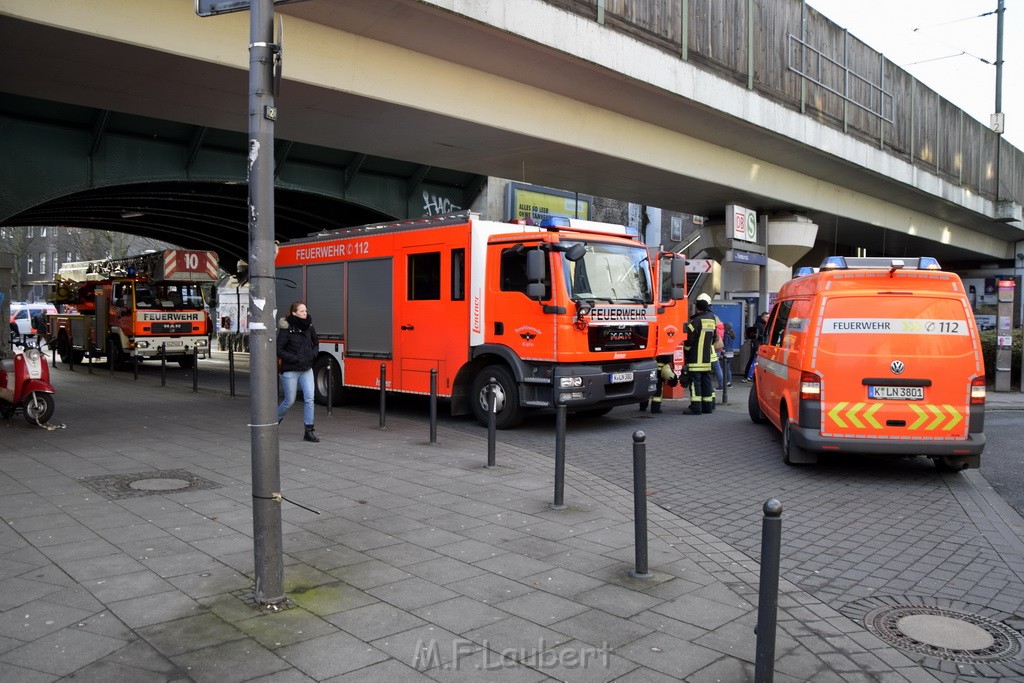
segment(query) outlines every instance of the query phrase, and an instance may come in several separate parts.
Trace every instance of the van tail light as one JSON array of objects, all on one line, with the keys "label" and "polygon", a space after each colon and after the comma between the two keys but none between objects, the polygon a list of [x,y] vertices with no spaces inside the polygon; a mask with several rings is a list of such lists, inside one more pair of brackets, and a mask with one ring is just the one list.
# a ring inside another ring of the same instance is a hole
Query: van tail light
[{"label": "van tail light", "polygon": [[800,394],[800,400],[820,400],[821,388],[820,377],[813,373],[804,371],[801,375]]},{"label": "van tail light", "polygon": [[971,380],[970,403],[974,405],[984,405],[986,398],[986,380],[985,376],[978,376]]}]

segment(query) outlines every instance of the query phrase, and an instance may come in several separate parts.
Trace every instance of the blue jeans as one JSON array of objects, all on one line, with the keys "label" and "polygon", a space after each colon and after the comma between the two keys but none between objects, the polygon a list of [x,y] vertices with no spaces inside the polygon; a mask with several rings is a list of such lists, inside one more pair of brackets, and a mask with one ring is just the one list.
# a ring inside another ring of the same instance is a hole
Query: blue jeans
[{"label": "blue jeans", "polygon": [[312,369],[304,371],[284,371],[280,376],[281,385],[284,396],[276,411],[279,422],[283,418],[286,412],[295,402],[297,389],[301,387],[304,404],[303,411],[304,425],[314,425],[314,378]]}]

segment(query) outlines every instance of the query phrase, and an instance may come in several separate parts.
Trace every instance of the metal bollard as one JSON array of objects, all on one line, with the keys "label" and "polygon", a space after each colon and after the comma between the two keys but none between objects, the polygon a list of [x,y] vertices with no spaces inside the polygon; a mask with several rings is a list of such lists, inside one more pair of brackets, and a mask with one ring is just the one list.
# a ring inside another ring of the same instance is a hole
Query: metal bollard
[{"label": "metal bollard", "polygon": [[107,348],[107,361],[109,369],[110,375],[112,378],[114,375],[114,368],[115,364],[114,359],[114,352],[113,339],[109,337]]},{"label": "metal bollard", "polygon": [[729,391],[728,386],[725,381],[723,376],[722,405],[728,405],[728,395]]},{"label": "metal bollard", "polygon": [[56,346],[54,343],[51,347],[51,367],[55,368],[57,367],[56,356]]},{"label": "metal bollard", "polygon": [[193,349],[192,378],[192,389],[193,393],[197,393],[198,387],[198,374],[199,370],[198,357],[198,348],[196,345]]},{"label": "metal bollard", "polygon": [[161,385],[162,387],[166,386],[166,342],[162,343],[160,348],[161,364]]},{"label": "metal bollard", "polygon": [[228,347],[229,375],[229,393],[230,397],[235,397],[235,377],[234,354],[233,346],[229,344]]},{"label": "metal bollard", "polygon": [[327,370],[326,385],[326,396],[327,414],[332,416],[333,402],[333,367],[334,359],[329,357],[326,372]]},{"label": "metal bollard", "polygon": [[781,523],[782,503],[774,498],[765,502],[763,506],[764,517],[762,527],[761,564],[759,590],[758,617],[756,631],[755,679],[757,683],[770,683],[773,679],[775,653],[781,535]]},{"label": "metal bollard", "polygon": [[138,355],[133,353],[132,357],[133,371],[133,380],[138,381]]},{"label": "metal bollard", "polygon": [[386,397],[386,366],[383,362],[380,366],[380,387],[379,410],[379,429],[385,429]]},{"label": "metal bollard", "polygon": [[633,433],[633,465],[634,493],[635,569],[629,572],[630,576],[639,579],[648,579],[654,577],[648,568],[647,521],[646,480],[646,435],[641,429]]},{"label": "metal bollard", "polygon": [[436,368],[430,369],[430,399],[429,408],[430,428],[429,435],[430,433],[429,444],[437,444],[437,388],[438,372]]},{"label": "metal bollard", "polygon": [[494,390],[494,378],[490,378],[486,388],[488,417],[487,424],[488,440],[487,463],[486,467],[491,468],[496,467],[496,398]]},{"label": "metal bollard", "polygon": [[559,404],[556,409],[555,467],[554,496],[554,502],[550,507],[554,510],[563,510],[568,507],[564,504],[565,456],[566,408],[565,404]]}]

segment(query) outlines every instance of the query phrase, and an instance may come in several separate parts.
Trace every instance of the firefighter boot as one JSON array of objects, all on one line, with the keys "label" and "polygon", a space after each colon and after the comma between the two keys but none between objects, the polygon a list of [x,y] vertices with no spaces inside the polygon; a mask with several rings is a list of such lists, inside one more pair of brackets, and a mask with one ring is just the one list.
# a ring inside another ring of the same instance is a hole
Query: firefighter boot
[{"label": "firefighter boot", "polygon": [[310,424],[305,426],[305,431],[303,439],[310,442],[319,442],[320,440],[316,434],[314,430],[314,425]]},{"label": "firefighter boot", "polygon": [[662,413],[662,407],[661,402],[652,402],[651,407],[651,414],[658,414]]}]

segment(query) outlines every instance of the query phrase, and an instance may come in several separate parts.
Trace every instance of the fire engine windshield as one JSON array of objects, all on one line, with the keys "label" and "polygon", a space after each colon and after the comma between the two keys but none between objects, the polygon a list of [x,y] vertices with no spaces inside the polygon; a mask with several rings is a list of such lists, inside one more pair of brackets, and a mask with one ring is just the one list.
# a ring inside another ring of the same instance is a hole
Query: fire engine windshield
[{"label": "fire engine windshield", "polygon": [[172,284],[153,284],[150,295],[157,307],[174,309],[185,308],[203,308],[204,302],[201,288],[198,284],[184,283],[176,283]]},{"label": "fire engine windshield", "polygon": [[652,294],[653,290],[648,265],[648,254],[645,248],[595,242],[587,242],[585,256],[573,262],[563,251],[562,258],[565,277],[571,299],[623,304],[627,303],[648,304],[653,302]]}]

